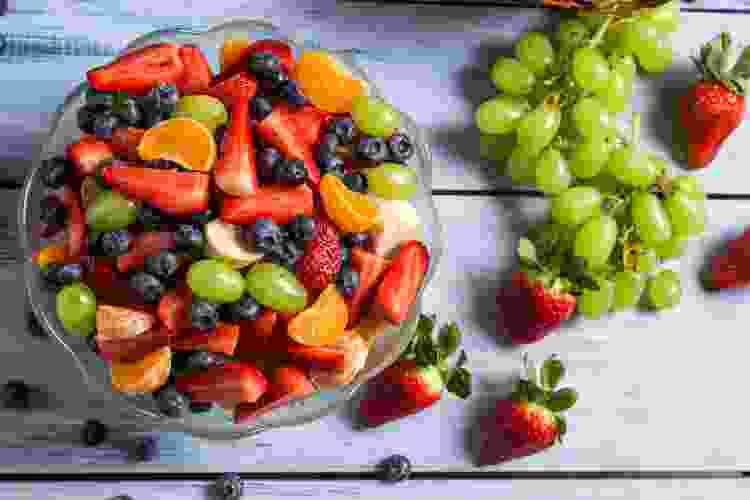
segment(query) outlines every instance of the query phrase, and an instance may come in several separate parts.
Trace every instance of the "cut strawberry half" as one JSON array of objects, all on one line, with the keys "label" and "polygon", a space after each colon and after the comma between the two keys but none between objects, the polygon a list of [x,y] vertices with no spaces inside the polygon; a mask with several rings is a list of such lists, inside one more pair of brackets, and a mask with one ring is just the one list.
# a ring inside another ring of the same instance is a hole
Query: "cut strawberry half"
[{"label": "cut strawberry half", "polygon": [[80,177],[95,175],[98,167],[104,160],[112,160],[114,157],[114,151],[111,145],[104,141],[96,139],[84,138],[70,144],[66,148],[66,158],[73,164],[76,175]]},{"label": "cut strawberry half", "polygon": [[261,52],[265,52],[273,54],[278,58],[284,71],[288,74],[292,71],[294,64],[293,54],[290,46],[283,42],[271,39],[263,39],[255,42],[242,50],[241,54],[237,57],[237,61],[225,69],[216,77],[215,81],[219,82],[226,79],[247,68],[248,61],[251,54]]},{"label": "cut strawberry half", "polygon": [[289,359],[307,368],[312,368],[338,370],[344,368],[345,364],[345,352],[341,349],[334,346],[308,346],[295,342],[290,339],[286,349]]},{"label": "cut strawberry half", "polygon": [[244,403],[239,405],[235,414],[235,423],[245,423],[286,404],[293,399],[301,399],[315,392],[315,388],[303,370],[293,365],[283,365],[276,368],[269,377],[267,392],[256,403]]},{"label": "cut strawberry half", "polygon": [[158,305],[157,314],[159,319],[165,327],[171,331],[176,332],[185,327],[188,321],[188,317],[191,305],[190,294],[181,293],[177,290],[171,290],[163,295]]},{"label": "cut strawberry half", "polygon": [[257,191],[258,183],[256,174],[255,153],[249,121],[249,100],[251,96],[247,88],[241,87],[234,99],[230,124],[222,139],[221,153],[213,168],[214,179],[217,186],[225,193],[232,196],[245,197],[253,194]]},{"label": "cut strawberry half", "polygon": [[426,248],[420,241],[412,240],[402,244],[397,255],[393,260],[390,267],[386,271],[382,281],[377,289],[375,301],[383,310],[387,318],[392,322],[397,324],[406,319],[428,268],[429,256]]},{"label": "cut strawberry half", "polygon": [[99,91],[122,91],[134,95],[144,95],[152,88],[161,83],[177,83],[182,76],[184,66],[179,54],[180,46],[173,43],[160,43],[130,52],[118,58],[109,64],[95,68],[87,72],[87,79],[90,86]]},{"label": "cut strawberry half", "polygon": [[111,149],[119,156],[128,160],[135,161],[140,160],[137,150],[139,144],[145,132],[145,129],[130,127],[119,127],[114,129],[112,137],[109,142]]},{"label": "cut strawberry half", "polygon": [[194,330],[175,339],[172,343],[173,350],[178,351],[199,351],[199,350],[230,355],[234,355],[240,335],[240,325],[219,322],[214,330],[202,331]]},{"label": "cut strawberry half", "polygon": [[169,232],[160,232],[153,231],[143,233],[137,237],[128,253],[124,255],[117,257],[117,270],[124,273],[134,269],[142,267],[147,256],[157,254],[164,250],[175,248],[176,244],[173,233]]},{"label": "cut strawberry half", "polygon": [[143,358],[148,354],[164,347],[169,346],[174,334],[162,325],[136,335],[122,338],[104,336],[97,333],[96,339],[99,355],[111,362],[129,362],[136,361]]},{"label": "cut strawberry half", "polygon": [[257,83],[255,79],[246,72],[242,71],[224,80],[213,83],[211,87],[205,93],[222,101],[227,108],[231,108],[233,104],[237,101],[238,96],[243,95],[247,95],[250,99],[257,93]]},{"label": "cut strawberry half", "polygon": [[349,326],[350,328],[358,322],[363,308],[371,301],[374,291],[385,271],[391,263],[389,260],[360,248],[356,247],[351,250],[352,268],[359,273],[359,285],[350,297],[346,299],[349,310]]},{"label": "cut strawberry half", "polygon": [[211,367],[205,370],[184,375],[178,375],[175,379],[175,387],[179,392],[190,393],[192,401],[202,403],[216,402],[226,404],[238,404],[247,402],[251,403],[256,401],[266,392],[268,385],[267,380],[263,374],[255,365],[248,363],[229,362],[219,366]]},{"label": "cut strawberry half", "polygon": [[80,258],[84,251],[85,235],[85,218],[81,203],[78,194],[69,187],[65,186],[53,194],[65,208],[67,213],[66,228],[66,241],[67,261],[74,262]]},{"label": "cut strawberry half", "polygon": [[137,200],[145,202],[171,215],[189,215],[194,213],[206,211],[209,207],[210,193],[210,176],[203,173],[172,170],[163,170],[140,167],[132,164],[125,164],[120,166],[104,167],[103,176],[106,183],[115,189]]},{"label": "cut strawberry half", "polygon": [[312,191],[305,185],[290,187],[276,185],[260,186],[254,194],[245,198],[227,197],[223,200],[220,213],[220,220],[232,224],[251,224],[257,219],[263,217],[270,218],[278,224],[285,224],[289,222],[297,215],[312,215],[314,210],[314,196]]},{"label": "cut strawberry half", "polygon": [[191,45],[184,45],[179,50],[179,57],[183,64],[183,72],[176,85],[180,95],[187,95],[203,93],[210,87],[213,76],[212,71],[207,59],[201,50],[197,46]]},{"label": "cut strawberry half", "polygon": [[255,358],[260,357],[270,350],[271,340],[274,335],[275,329],[278,322],[278,313],[270,309],[264,309],[256,319],[243,321],[240,324],[240,336],[236,350],[236,355],[240,357]]}]

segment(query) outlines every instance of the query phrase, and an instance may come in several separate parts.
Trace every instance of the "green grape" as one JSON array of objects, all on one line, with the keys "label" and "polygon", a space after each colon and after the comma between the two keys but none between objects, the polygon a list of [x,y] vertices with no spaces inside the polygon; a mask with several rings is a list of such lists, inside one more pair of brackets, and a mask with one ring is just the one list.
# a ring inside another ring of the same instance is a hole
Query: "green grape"
[{"label": "green grape", "polygon": [[600,278],[596,280],[600,290],[585,289],[578,298],[576,303],[577,309],[585,318],[592,319],[600,318],[610,310],[613,301],[614,291],[614,284],[608,280]]},{"label": "green grape", "polygon": [[187,283],[193,293],[206,300],[216,303],[227,303],[234,302],[240,299],[244,293],[245,285],[243,278],[240,272],[234,269],[227,263],[220,260],[206,259],[195,262],[191,265],[187,274]]},{"label": "green grape", "polygon": [[666,175],[669,169],[669,164],[667,160],[660,156],[654,153],[648,153],[648,157],[653,164],[658,176]]},{"label": "green grape", "polygon": [[559,130],[561,122],[561,113],[557,104],[545,101],[532,111],[524,116],[519,123],[517,130],[517,141],[518,147],[522,149],[530,156],[537,156],[546,147],[550,144],[557,134]]},{"label": "green grape", "polygon": [[199,94],[183,96],[178,100],[175,111],[172,113],[172,117],[186,117],[191,118],[204,124],[213,132],[216,128],[227,124],[229,115],[222,101],[212,96]]},{"label": "green grape", "polygon": [[501,135],[495,135],[480,133],[479,138],[479,153],[481,158],[498,162],[502,165],[509,156],[515,147],[516,143],[515,135],[511,134]]},{"label": "green grape", "polygon": [[604,172],[602,172],[586,181],[586,185],[587,185],[596,189],[601,193],[612,194],[616,194],[621,187],[618,180]]},{"label": "green grape", "polygon": [[543,75],[553,63],[555,59],[555,52],[549,39],[546,35],[538,32],[526,32],[515,45],[515,52],[516,58],[536,75]]},{"label": "green grape", "polygon": [[639,151],[634,146],[624,146],[616,150],[611,154],[607,164],[607,171],[625,185],[633,187],[646,187],[652,185],[655,181],[658,173],[656,167],[647,154]]},{"label": "green grape", "polygon": [[674,0],[665,4],[655,8],[649,9],[639,16],[641,19],[649,22],[657,28],[661,33],[671,33],[679,30],[680,18],[680,8],[678,0]]},{"label": "green grape", "polygon": [[353,99],[351,113],[352,119],[359,130],[370,136],[377,137],[389,137],[398,130],[401,124],[400,114],[391,106],[381,99],[365,95],[361,95]]},{"label": "green grape", "polygon": [[513,150],[507,161],[505,174],[509,176],[514,184],[519,185],[530,185],[534,184],[536,179],[535,170],[537,160],[535,156],[530,156],[522,149],[517,146]]},{"label": "green grape", "polygon": [[135,222],[138,209],[136,204],[121,194],[114,191],[104,190],[97,195],[93,202],[86,210],[86,224],[89,229],[102,232],[109,232],[125,228]]},{"label": "green grape", "polygon": [[586,186],[578,186],[570,188],[554,197],[551,202],[550,211],[552,218],[561,224],[572,226],[576,226],[583,223],[587,220],[596,215],[601,206],[602,200],[602,196],[596,189]]},{"label": "green grape", "polygon": [[583,47],[576,50],[573,55],[571,71],[574,80],[577,85],[584,90],[595,93],[604,91],[607,87],[610,76],[610,69],[609,64],[600,51],[593,47]]},{"label": "green grape", "polygon": [[479,106],[475,113],[475,122],[480,131],[487,134],[506,134],[515,130],[521,119],[530,109],[528,102],[524,98],[502,95],[486,101]]},{"label": "green grape", "polygon": [[605,265],[608,261],[617,240],[618,228],[617,224],[614,218],[608,215],[600,215],[591,218],[582,225],[577,231],[573,249],[573,254],[578,257],[582,258],[590,269],[596,269]]},{"label": "green grape", "polygon": [[608,143],[604,140],[596,138],[586,140],[576,145],[571,154],[569,160],[570,171],[577,177],[583,179],[589,179],[599,174],[609,159],[610,153],[610,148]]},{"label": "green grape", "polygon": [[700,199],[691,198],[688,194],[679,191],[669,194],[663,202],[663,206],[667,213],[672,227],[673,236],[694,236],[699,235],[705,230],[705,213],[703,201]]},{"label": "green grape", "polygon": [[643,45],[645,40],[658,38],[660,35],[659,31],[650,23],[646,23],[638,21],[631,21],[623,24],[622,30],[619,39],[620,44],[619,48],[623,54],[634,55],[643,50]]},{"label": "green grape", "polygon": [[400,164],[395,163],[385,162],[376,167],[367,169],[366,173],[368,190],[374,194],[382,198],[389,199],[408,200],[416,193],[417,187],[417,178],[415,170]]},{"label": "green grape", "polygon": [[653,308],[659,310],[673,307],[679,303],[681,298],[681,281],[679,275],[674,271],[670,269],[662,269],[648,280],[646,293],[650,304]]},{"label": "green grape", "polygon": [[624,75],[622,70],[613,68],[610,73],[610,77],[607,88],[602,92],[598,94],[599,99],[610,113],[616,114],[624,112],[632,100],[633,90],[633,80]]},{"label": "green grape", "polygon": [[500,57],[496,61],[491,69],[491,79],[497,88],[507,94],[521,96],[529,94],[535,86],[536,79],[533,73],[516,59],[505,57]]},{"label": "green grape", "polygon": [[614,124],[613,118],[605,108],[601,101],[596,97],[585,97],[578,100],[571,109],[571,120],[579,134],[587,139],[600,138],[611,135]]},{"label": "green grape", "polygon": [[589,31],[585,23],[577,19],[568,19],[560,22],[556,35],[557,42],[562,47],[566,48],[571,47],[575,47],[582,44],[589,37]]},{"label": "green grape", "polygon": [[588,28],[591,32],[595,32],[605,21],[607,17],[607,15],[582,13],[579,18]]},{"label": "green grape", "polygon": [[261,304],[273,310],[291,314],[299,312],[306,307],[308,298],[306,289],[298,280],[295,275],[282,266],[268,262],[263,262],[252,267],[246,276],[246,285],[248,293]]},{"label": "green grape", "polygon": [[663,208],[659,199],[654,195],[648,192],[634,192],[631,198],[631,214],[632,220],[638,232],[640,240],[645,246],[653,248],[664,243],[672,238],[672,231],[668,215]]},{"label": "green grape", "polygon": [[700,199],[705,199],[705,193],[698,177],[687,175],[682,175],[674,178],[672,186],[674,190],[684,193],[693,198]]},{"label": "green grape", "polygon": [[643,46],[636,54],[638,61],[643,69],[650,73],[663,73],[670,67],[673,61],[674,54],[671,42],[668,37],[662,36],[655,39],[648,39],[643,41]]},{"label": "green grape", "polygon": [[64,328],[67,333],[87,336],[95,332],[96,324],[96,296],[90,288],[81,283],[75,283],[64,287],[56,294],[56,313]]},{"label": "green grape", "polygon": [[546,194],[556,194],[561,192],[568,188],[572,181],[572,177],[568,167],[567,162],[559,150],[555,148],[548,148],[538,157],[535,170],[535,186]]},{"label": "green grape", "polygon": [[636,260],[635,269],[637,272],[644,273],[651,273],[657,269],[659,262],[657,252],[652,248],[645,248],[641,247]]},{"label": "green grape", "polygon": [[637,64],[635,58],[631,55],[622,51],[621,49],[617,49],[609,54],[608,59],[612,70],[620,73],[622,77],[626,79],[631,85],[637,74]]},{"label": "green grape", "polygon": [[670,240],[662,244],[655,248],[656,253],[659,258],[663,260],[669,260],[675,258],[681,257],[685,252],[688,240],[688,237],[684,236],[673,236]]},{"label": "green grape", "polygon": [[638,273],[631,271],[620,271],[613,277],[614,285],[614,292],[611,310],[622,310],[636,306],[640,300],[644,287],[644,278]]}]

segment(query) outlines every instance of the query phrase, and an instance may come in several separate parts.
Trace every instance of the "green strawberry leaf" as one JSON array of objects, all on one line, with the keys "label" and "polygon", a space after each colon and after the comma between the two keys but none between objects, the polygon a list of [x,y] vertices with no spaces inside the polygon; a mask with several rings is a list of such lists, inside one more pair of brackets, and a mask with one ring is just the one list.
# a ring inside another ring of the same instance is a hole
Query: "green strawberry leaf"
[{"label": "green strawberry leaf", "polygon": [[445,325],[441,328],[438,340],[439,347],[442,357],[445,358],[453,354],[458,348],[461,342],[462,335],[454,321]]},{"label": "green strawberry leaf", "polygon": [[418,346],[423,342],[422,338],[427,337],[431,338],[436,319],[435,315],[431,315],[421,314],[418,321],[416,332],[409,345],[404,352],[401,357],[405,359],[416,357],[418,352]]},{"label": "green strawberry leaf", "polygon": [[736,64],[732,70],[732,77],[744,80],[750,79],[750,45],[743,50]]},{"label": "green strawberry leaf", "polygon": [[564,376],[565,372],[565,369],[562,363],[558,358],[553,356],[547,359],[543,364],[541,372],[541,382],[543,389],[549,391],[554,390]]},{"label": "green strawberry leaf", "polygon": [[466,399],[470,396],[472,391],[471,386],[471,377],[470,372],[465,368],[461,367],[453,370],[453,371],[446,385],[448,391],[462,399]]},{"label": "green strawberry leaf", "polygon": [[436,345],[433,338],[433,333],[436,320],[435,316],[422,315],[418,324],[418,330],[413,349],[413,354],[418,365],[425,366],[438,365],[441,357],[439,350]]},{"label": "green strawberry leaf", "polygon": [[555,420],[557,425],[557,429],[558,433],[557,438],[558,441],[561,445],[563,442],[563,438],[567,431],[567,422],[564,417],[559,415],[555,415]]},{"label": "green strawberry leaf", "polygon": [[546,396],[545,392],[536,384],[528,380],[523,379],[520,380],[511,396],[511,399],[517,401],[526,401],[540,404],[544,403]]},{"label": "green strawberry leaf", "polygon": [[574,406],[578,399],[578,392],[571,388],[563,388],[551,394],[547,402],[548,409],[557,412],[565,411]]}]

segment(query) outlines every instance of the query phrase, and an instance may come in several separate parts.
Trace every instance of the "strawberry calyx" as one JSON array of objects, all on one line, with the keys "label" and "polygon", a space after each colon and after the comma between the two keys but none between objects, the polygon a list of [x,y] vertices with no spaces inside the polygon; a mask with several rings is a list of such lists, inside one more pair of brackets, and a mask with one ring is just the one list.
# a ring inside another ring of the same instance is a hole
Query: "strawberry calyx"
[{"label": "strawberry calyx", "polygon": [[537,235],[531,235],[537,241],[536,245],[531,239],[523,237],[519,239],[517,250],[520,262],[519,269],[531,283],[540,283],[547,292],[556,295],[562,295],[568,293],[575,295],[579,294],[586,289],[598,290],[599,286],[594,277],[586,268],[585,264],[578,258],[572,255],[571,248],[571,243],[561,231],[561,228],[547,227],[540,230]]},{"label": "strawberry calyx", "polygon": [[692,58],[704,80],[720,82],[732,92],[740,96],[746,94],[750,80],[750,47],[745,48],[736,63],[732,64],[736,53],[731,34],[724,31],[712,40],[701,47],[699,58]]}]

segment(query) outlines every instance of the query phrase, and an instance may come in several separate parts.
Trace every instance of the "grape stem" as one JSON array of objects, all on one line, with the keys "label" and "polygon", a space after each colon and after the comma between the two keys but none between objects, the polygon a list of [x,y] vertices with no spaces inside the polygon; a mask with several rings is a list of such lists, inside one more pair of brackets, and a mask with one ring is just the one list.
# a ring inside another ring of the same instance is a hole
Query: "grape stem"
[{"label": "grape stem", "polygon": [[604,21],[590,41],[588,45],[592,48],[597,47],[602,41],[606,32],[615,17],[610,15]]}]

